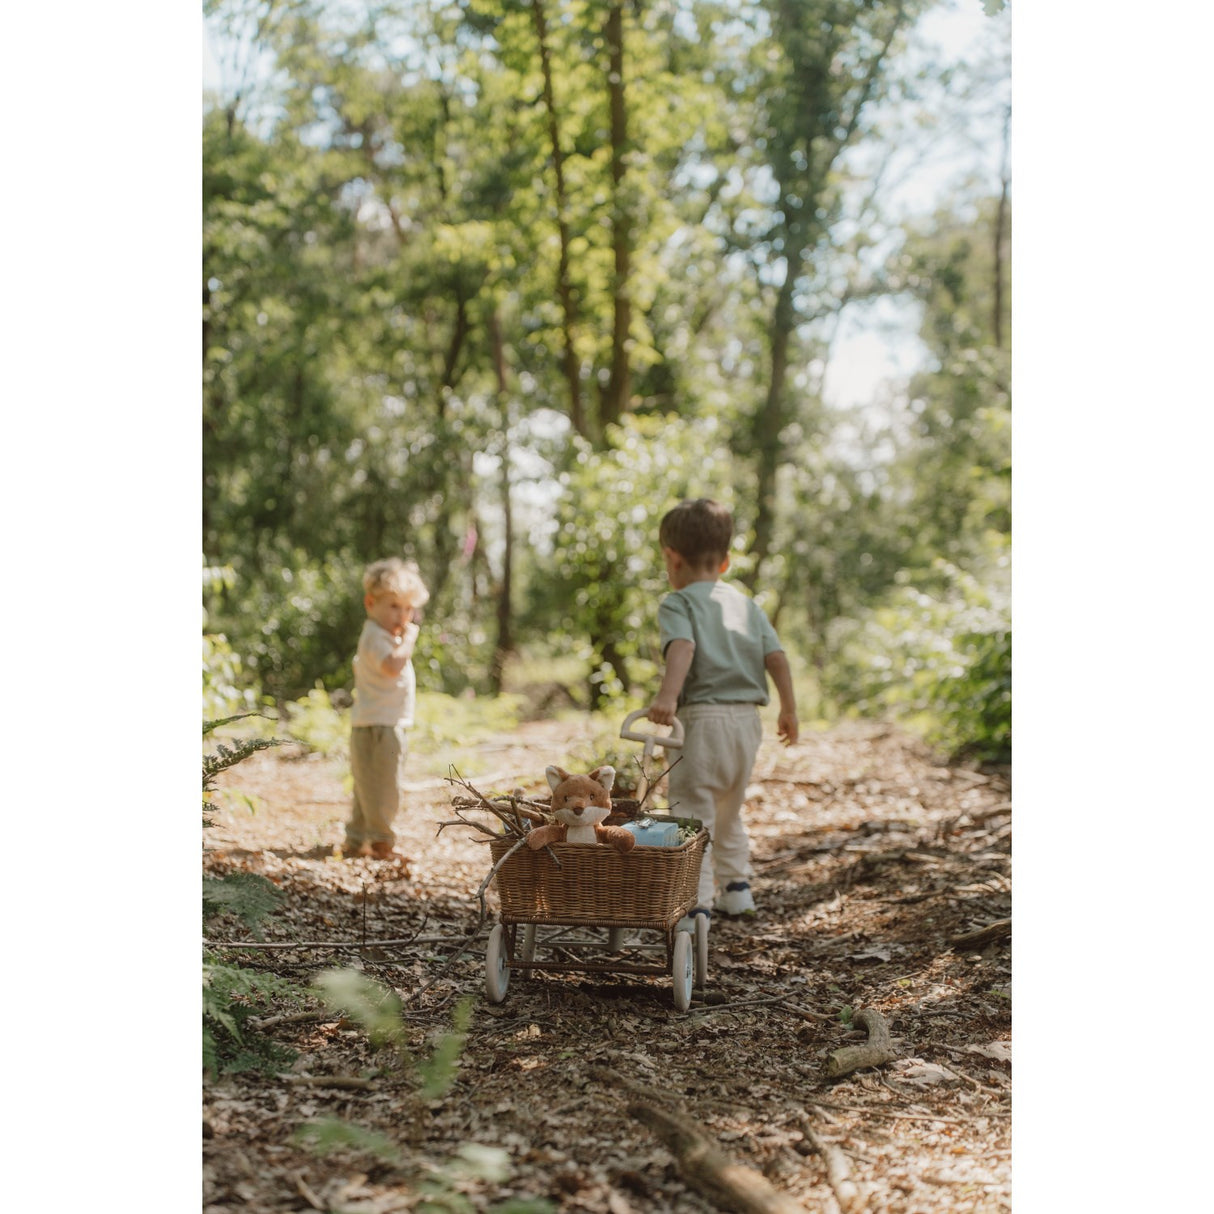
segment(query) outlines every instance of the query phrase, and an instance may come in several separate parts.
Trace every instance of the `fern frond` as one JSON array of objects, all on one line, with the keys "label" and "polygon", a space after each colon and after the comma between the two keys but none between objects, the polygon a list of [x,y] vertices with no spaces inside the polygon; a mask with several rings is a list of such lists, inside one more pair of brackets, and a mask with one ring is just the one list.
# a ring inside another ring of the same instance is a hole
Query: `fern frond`
[{"label": "fern frond", "polygon": [[283,739],[272,738],[270,739],[245,739],[236,741],[233,745],[218,743],[214,752],[203,755],[202,772],[203,791],[206,791],[213,786],[214,779],[221,772],[235,765],[259,751],[283,744]]},{"label": "fern frond", "polygon": [[257,711],[251,711],[215,720],[203,720],[202,736],[206,737],[216,729],[247,718],[257,716],[267,719],[273,719],[268,714]]},{"label": "fern frond", "polygon": [[279,906],[284,896],[276,886],[261,874],[237,871],[219,878],[203,876],[203,919],[224,911],[235,913],[250,929],[255,931],[263,918]]}]

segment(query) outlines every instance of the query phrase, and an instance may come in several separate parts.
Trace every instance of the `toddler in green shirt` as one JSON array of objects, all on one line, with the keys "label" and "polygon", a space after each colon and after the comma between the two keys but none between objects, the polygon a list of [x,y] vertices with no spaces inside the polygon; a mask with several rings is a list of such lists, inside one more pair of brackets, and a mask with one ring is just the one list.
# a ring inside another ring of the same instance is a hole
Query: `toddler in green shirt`
[{"label": "toddler in green shirt", "polygon": [[660,688],[646,715],[657,724],[672,724],[677,715],[685,734],[681,757],[669,774],[669,798],[673,813],[702,821],[712,838],[701,868],[697,905],[681,926],[689,926],[695,914],[709,915],[711,907],[726,915],[753,914],[756,907],[750,889],[750,848],[741,810],[762,734],[758,708],[769,703],[768,675],[779,697],[778,735],[787,746],[797,741],[799,728],[789,663],[774,629],[758,604],[720,577],[728,568],[734,521],[728,510],[709,498],[683,501],[663,516],[658,533],[671,592],[659,605],[659,634],[665,666]]}]

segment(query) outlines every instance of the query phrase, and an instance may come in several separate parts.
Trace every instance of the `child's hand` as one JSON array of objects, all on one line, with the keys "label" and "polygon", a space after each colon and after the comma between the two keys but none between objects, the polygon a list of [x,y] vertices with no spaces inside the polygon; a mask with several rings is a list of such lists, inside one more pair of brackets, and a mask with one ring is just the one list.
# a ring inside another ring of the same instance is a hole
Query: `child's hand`
[{"label": "child's hand", "polygon": [[789,746],[797,741],[799,736],[799,723],[796,714],[791,712],[781,712],[778,718],[777,726],[778,734],[784,745]]}]

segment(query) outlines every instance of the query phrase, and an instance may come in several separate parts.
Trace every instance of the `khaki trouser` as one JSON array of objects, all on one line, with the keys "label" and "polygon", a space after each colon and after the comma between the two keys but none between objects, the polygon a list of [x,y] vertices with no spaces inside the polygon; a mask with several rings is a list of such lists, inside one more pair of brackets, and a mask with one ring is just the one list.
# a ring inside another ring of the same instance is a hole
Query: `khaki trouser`
[{"label": "khaki trouser", "polygon": [[365,844],[381,842],[392,844],[395,840],[392,824],[400,804],[400,787],[407,750],[406,729],[402,726],[373,725],[351,727],[350,756],[354,787],[352,812],[347,824],[343,851],[355,850]]},{"label": "khaki trouser", "polygon": [[700,819],[712,837],[701,867],[697,905],[711,908],[715,887],[723,891],[730,882],[748,880],[751,874],[749,841],[740,812],[763,732],[756,704],[694,704],[681,707],[677,714],[684,727],[685,737],[680,759],[669,773],[669,797],[672,815]]}]

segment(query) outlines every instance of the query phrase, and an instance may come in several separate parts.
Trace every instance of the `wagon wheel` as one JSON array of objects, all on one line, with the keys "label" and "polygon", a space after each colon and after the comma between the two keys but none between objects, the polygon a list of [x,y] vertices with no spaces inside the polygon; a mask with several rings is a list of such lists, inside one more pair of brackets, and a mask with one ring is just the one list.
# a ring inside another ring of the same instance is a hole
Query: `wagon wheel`
[{"label": "wagon wheel", "polygon": [[520,954],[520,959],[525,963],[530,963],[534,961],[536,946],[537,927],[533,922],[523,925],[523,933]]},{"label": "wagon wheel", "polygon": [[691,933],[679,930],[675,935],[672,970],[675,1008],[680,1012],[687,1011],[690,1005],[694,977],[693,944]]},{"label": "wagon wheel", "polygon": [[507,963],[505,944],[505,933],[502,925],[498,924],[492,930],[488,939],[486,955],[486,975],[485,988],[488,999],[494,1003],[500,1003],[504,999],[509,983],[509,969]]},{"label": "wagon wheel", "polygon": [[708,959],[708,933],[709,927],[708,916],[702,914],[694,916],[694,937],[695,987],[698,989],[703,987],[707,977]]}]

